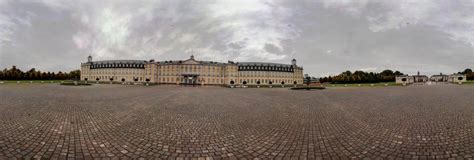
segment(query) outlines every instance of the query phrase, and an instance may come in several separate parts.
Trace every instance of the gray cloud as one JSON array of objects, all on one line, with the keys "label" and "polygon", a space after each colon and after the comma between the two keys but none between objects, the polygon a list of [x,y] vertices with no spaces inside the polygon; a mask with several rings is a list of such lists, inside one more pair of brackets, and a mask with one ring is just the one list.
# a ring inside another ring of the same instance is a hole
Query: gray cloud
[{"label": "gray cloud", "polygon": [[317,76],[335,74],[345,70],[354,70],[379,71],[386,68],[392,68],[408,73],[414,73],[419,70],[431,74],[441,72],[452,73],[474,65],[474,2],[467,0],[450,1],[446,0],[389,1],[367,0],[352,1],[348,0],[292,1],[267,1],[263,0],[225,1],[165,1],[143,0],[129,1],[123,0],[87,1],[65,0],[44,0],[40,1],[22,0],[0,0],[0,68],[16,65],[23,69],[34,67],[41,70],[62,71],[77,69],[89,53],[96,59],[185,59],[192,53],[199,59],[207,59],[215,61],[259,61],[288,63],[293,58],[297,58],[307,73]]}]

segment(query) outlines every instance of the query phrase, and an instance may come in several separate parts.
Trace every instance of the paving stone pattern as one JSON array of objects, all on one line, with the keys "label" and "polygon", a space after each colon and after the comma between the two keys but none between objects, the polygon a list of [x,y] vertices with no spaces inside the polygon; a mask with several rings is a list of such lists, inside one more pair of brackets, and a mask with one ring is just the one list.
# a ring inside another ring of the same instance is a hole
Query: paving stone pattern
[{"label": "paving stone pattern", "polygon": [[190,159],[364,159],[447,159],[451,158],[468,159],[474,155],[474,87],[451,85],[367,88],[333,88],[315,91],[294,91],[282,88],[264,89],[249,88],[243,89],[234,89],[215,87],[140,86],[100,85],[77,87],[73,86],[21,84],[0,85],[0,159]]}]

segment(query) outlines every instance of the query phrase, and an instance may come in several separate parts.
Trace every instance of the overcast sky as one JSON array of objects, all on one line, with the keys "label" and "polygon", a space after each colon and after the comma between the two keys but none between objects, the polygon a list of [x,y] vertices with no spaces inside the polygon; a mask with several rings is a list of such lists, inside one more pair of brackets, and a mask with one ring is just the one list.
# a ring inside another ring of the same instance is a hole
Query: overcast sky
[{"label": "overcast sky", "polygon": [[295,57],[306,72],[314,76],[331,75],[347,70],[379,71],[388,68],[411,74],[421,71],[426,74],[451,73],[474,67],[474,0],[296,0],[278,1],[254,0],[165,0],[161,1],[145,0],[0,0],[0,69],[15,65],[24,70],[34,67],[44,71],[68,71],[77,69],[90,53],[97,60],[123,59],[166,60],[187,59],[193,53],[198,60],[207,60],[227,62],[227,60],[242,61],[257,61],[281,63],[288,63]]}]

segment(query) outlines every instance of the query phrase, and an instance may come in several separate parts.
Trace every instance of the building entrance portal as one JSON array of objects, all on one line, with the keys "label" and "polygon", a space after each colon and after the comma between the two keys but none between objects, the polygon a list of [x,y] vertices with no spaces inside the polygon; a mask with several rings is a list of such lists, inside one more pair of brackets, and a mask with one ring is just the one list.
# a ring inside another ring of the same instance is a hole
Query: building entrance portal
[{"label": "building entrance portal", "polygon": [[198,76],[200,75],[190,74],[183,74],[182,77],[183,75],[182,79],[182,83],[186,86],[186,85],[190,85],[194,86],[198,84]]}]

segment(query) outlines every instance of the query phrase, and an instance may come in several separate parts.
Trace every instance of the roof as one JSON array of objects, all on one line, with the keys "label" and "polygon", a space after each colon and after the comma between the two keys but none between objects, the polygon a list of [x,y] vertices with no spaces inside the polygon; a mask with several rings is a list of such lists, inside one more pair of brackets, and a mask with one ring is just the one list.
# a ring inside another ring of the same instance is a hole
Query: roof
[{"label": "roof", "polygon": [[241,66],[273,66],[286,67],[290,67],[293,65],[287,64],[274,63],[258,62],[238,62],[238,65]]},{"label": "roof", "polygon": [[447,77],[449,75],[433,75],[430,77]]},{"label": "roof", "polygon": [[[165,61],[160,61],[157,63],[162,64],[186,64],[183,62],[189,61],[187,60],[169,60]],[[193,61],[198,63],[196,64],[219,64],[223,65],[224,64],[228,64],[226,63],[217,62],[209,61],[195,61],[195,60]]]},{"label": "roof", "polygon": [[144,64],[148,62],[144,60],[105,60],[103,61],[94,61],[90,63],[95,64],[121,64],[119,63],[126,64]]},{"label": "roof", "polygon": [[[291,68],[295,67],[291,64],[272,63],[262,62],[238,62],[237,65],[240,66],[262,66],[279,67],[283,67]],[[296,66],[296,68],[302,69],[302,67],[300,66]]]},{"label": "roof", "polygon": [[466,76],[464,74],[460,74],[456,73],[457,74],[448,75],[451,76]]}]

